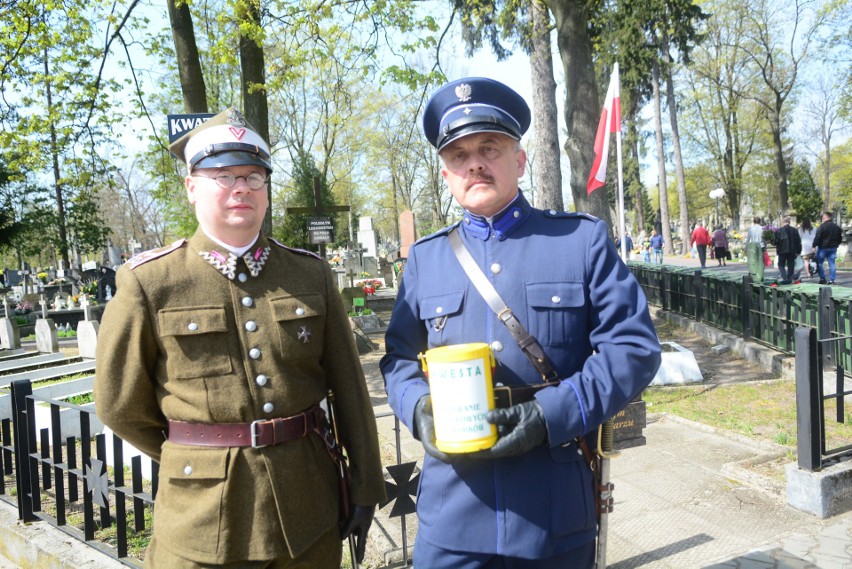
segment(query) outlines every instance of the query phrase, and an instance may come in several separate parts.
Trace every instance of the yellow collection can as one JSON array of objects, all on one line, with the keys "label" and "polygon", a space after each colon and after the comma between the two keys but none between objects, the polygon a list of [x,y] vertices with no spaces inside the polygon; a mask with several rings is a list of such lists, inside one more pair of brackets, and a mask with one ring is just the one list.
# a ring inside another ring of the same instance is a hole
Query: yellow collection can
[{"label": "yellow collection can", "polygon": [[447,453],[468,453],[493,447],[497,439],[496,426],[486,421],[487,412],[494,408],[492,373],[494,359],[489,345],[485,343],[467,343],[430,349],[421,355],[422,366],[430,385],[437,449]]}]

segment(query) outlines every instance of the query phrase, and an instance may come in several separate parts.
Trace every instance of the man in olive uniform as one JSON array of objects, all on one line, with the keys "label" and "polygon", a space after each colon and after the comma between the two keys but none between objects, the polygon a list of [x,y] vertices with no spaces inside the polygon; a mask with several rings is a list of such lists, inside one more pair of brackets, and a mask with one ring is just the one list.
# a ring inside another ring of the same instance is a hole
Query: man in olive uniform
[{"label": "man in olive uniform", "polygon": [[[186,191],[200,225],[194,236],[133,258],[117,272],[117,293],[106,307],[99,337],[95,394],[98,416],[121,437],[161,463],[152,542],[145,557],[145,567],[169,569],[210,567],[339,568],[342,536],[355,535],[360,558],[376,504],[385,497],[374,416],[349,324],[328,264],[311,253],[286,247],[259,232],[268,205],[269,147],[236,110],[228,109],[179,138],[169,149],[187,164]],[[327,423],[319,402],[333,389],[339,436],[350,457],[352,514],[340,529],[336,464],[329,453]]]}]

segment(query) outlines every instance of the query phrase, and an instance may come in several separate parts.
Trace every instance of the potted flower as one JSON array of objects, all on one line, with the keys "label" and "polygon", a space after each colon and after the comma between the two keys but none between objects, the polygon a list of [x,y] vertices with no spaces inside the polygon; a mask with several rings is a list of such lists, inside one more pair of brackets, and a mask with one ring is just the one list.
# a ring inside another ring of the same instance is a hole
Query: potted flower
[{"label": "potted flower", "polygon": [[43,271],[36,274],[37,278],[41,284],[47,284],[48,280],[48,273]]}]

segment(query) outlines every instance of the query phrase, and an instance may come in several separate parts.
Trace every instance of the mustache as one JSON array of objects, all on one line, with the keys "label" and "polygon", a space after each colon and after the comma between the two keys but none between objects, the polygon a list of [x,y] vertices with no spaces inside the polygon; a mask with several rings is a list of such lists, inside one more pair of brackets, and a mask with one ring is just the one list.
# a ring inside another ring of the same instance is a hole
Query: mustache
[{"label": "mustache", "polygon": [[465,189],[469,189],[474,185],[481,182],[494,183],[494,179],[492,176],[485,174],[478,174],[473,178],[467,180],[465,185]]}]

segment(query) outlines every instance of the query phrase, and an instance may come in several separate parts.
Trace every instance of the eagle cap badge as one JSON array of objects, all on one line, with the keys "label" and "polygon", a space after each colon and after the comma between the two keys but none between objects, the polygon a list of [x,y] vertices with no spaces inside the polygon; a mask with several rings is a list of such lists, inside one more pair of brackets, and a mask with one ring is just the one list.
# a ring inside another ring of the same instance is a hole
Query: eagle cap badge
[{"label": "eagle cap badge", "polygon": [[471,85],[466,83],[462,83],[455,87],[455,93],[458,98],[460,102],[465,102],[471,99],[472,89]]}]

